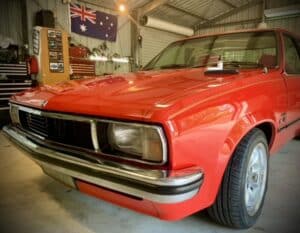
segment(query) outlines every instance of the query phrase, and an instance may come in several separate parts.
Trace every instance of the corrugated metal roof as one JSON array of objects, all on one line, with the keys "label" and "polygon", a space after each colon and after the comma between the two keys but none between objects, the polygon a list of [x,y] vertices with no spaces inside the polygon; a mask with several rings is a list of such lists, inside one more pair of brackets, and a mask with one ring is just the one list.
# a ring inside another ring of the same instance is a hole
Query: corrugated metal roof
[{"label": "corrugated metal roof", "polygon": [[141,7],[150,2],[152,1],[150,0],[127,0],[129,8],[129,9],[133,9]]},{"label": "corrugated metal roof", "polygon": [[[235,8],[237,8],[254,0],[169,0],[167,3],[156,8],[147,14],[147,15],[163,20],[183,26],[192,27],[200,23],[204,23]],[[110,9],[117,9],[116,3],[120,0],[80,0],[83,1],[88,1],[101,6],[106,7]],[[130,10],[135,9],[141,7],[155,0],[127,0],[128,7]],[[237,21],[239,19],[239,15],[234,15]],[[279,0],[273,0],[271,1],[279,2]],[[271,0],[267,0],[267,4]],[[260,12],[259,8],[256,12]],[[225,23],[229,20],[225,19]],[[289,1],[296,1],[294,0],[286,0]],[[245,16],[245,13],[243,13],[242,15]]]},{"label": "corrugated metal roof", "polygon": [[211,19],[224,13],[233,8],[229,6],[222,1],[212,1],[208,8],[204,13],[204,17],[208,19]]},{"label": "corrugated metal roof", "polygon": [[192,13],[202,17],[204,18],[204,16],[205,12],[209,9],[212,2],[215,1],[219,1],[217,0],[201,0],[203,1],[195,0],[171,0],[170,3],[172,5],[179,8],[184,9],[184,10]]},{"label": "corrugated metal roof", "polygon": [[219,21],[218,23],[223,23],[236,22],[251,19],[256,19],[260,17],[261,17],[262,14],[261,9],[261,5],[255,5],[253,6],[248,8],[230,16],[224,19]]},{"label": "corrugated metal roof", "polygon": [[200,23],[205,22],[234,8],[244,4],[249,1],[245,0],[186,0],[170,0],[166,5],[161,6],[150,13],[149,16],[151,16],[164,20],[188,27],[192,27],[196,24]]},{"label": "corrugated metal roof", "polygon": [[234,6],[238,7],[250,1],[246,0],[225,0],[230,3]]},{"label": "corrugated metal roof", "polygon": [[[150,16],[180,25],[190,27],[192,27],[200,23],[204,23],[231,10],[242,6],[254,0],[170,0],[165,4],[158,7],[149,13],[147,14]],[[259,18],[261,15],[261,4],[257,4],[253,9],[249,10],[247,9],[219,21],[218,23],[224,23],[232,21],[245,20],[255,18]],[[99,6],[114,10],[118,10],[116,5],[119,0],[77,0],[84,2],[90,2]],[[300,0],[266,0],[266,8],[274,8],[299,3]],[[126,2],[130,10],[141,7],[155,0],[122,0]]]},{"label": "corrugated metal roof", "polygon": [[[92,4],[97,5],[101,7],[106,8],[113,10],[117,10],[117,5],[118,1],[116,0],[77,0],[79,1]],[[128,7],[130,10],[133,9],[140,7],[146,4],[152,0],[127,0],[126,3],[128,6]]]},{"label": "corrugated metal roof", "polygon": [[157,18],[183,26],[187,26],[191,27],[199,21],[199,19],[190,15],[175,9],[171,8],[166,5],[164,5],[160,7],[151,12],[150,16]]}]

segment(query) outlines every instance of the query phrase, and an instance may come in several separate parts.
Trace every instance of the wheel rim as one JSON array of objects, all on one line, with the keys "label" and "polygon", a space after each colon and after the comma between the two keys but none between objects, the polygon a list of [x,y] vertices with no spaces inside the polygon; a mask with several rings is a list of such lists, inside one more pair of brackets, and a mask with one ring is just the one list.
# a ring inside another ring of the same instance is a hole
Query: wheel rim
[{"label": "wheel rim", "polygon": [[245,186],[245,203],[247,211],[250,216],[254,216],[260,208],[265,193],[267,176],[267,171],[268,167],[267,162],[268,158],[267,157],[267,150],[263,142],[256,145],[251,154],[248,165],[247,170]]}]

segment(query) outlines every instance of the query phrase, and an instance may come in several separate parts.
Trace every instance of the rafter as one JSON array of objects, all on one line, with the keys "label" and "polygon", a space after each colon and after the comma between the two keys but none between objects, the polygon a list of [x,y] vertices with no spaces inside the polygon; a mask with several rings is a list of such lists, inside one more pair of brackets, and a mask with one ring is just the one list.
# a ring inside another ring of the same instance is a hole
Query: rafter
[{"label": "rafter", "polygon": [[108,9],[112,11],[117,11],[113,4],[105,5],[102,3],[102,5],[100,1],[100,4],[98,1],[88,0],[80,0],[79,2],[87,4],[94,6]]},{"label": "rafter", "polygon": [[208,20],[203,17],[197,14],[195,14],[193,13],[183,9],[175,6],[169,3],[167,3],[166,6],[175,10],[179,11],[183,13],[194,17],[197,18],[202,21],[206,21]]},{"label": "rafter", "polygon": [[201,27],[201,29],[211,28],[218,27],[231,26],[236,25],[240,25],[253,23],[257,23],[261,22],[261,18],[254,18],[252,19],[242,20],[230,22],[223,23],[219,23],[204,27]]},{"label": "rafter", "polygon": [[155,0],[151,1],[139,9],[139,12],[140,16],[143,16],[149,13],[160,6],[165,4],[170,0]]},{"label": "rafter", "polygon": [[232,8],[236,8],[238,7],[227,0],[220,0],[227,5]]},{"label": "rafter", "polygon": [[217,22],[222,20],[230,16],[246,9],[255,5],[260,4],[264,1],[261,0],[253,0],[243,5],[230,10],[226,12],[225,13],[213,18],[214,19],[208,20],[209,21],[203,23],[201,21],[194,26],[194,30],[198,30],[203,27],[207,27],[216,23]]}]

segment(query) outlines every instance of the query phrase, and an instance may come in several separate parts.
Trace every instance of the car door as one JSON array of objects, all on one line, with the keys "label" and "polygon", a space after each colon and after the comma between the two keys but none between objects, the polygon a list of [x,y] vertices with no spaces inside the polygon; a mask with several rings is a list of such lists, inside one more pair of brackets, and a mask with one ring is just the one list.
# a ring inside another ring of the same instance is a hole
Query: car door
[{"label": "car door", "polygon": [[283,74],[286,81],[287,88],[288,92],[288,109],[286,119],[286,125],[289,126],[296,124],[300,121],[300,46],[300,40],[288,34],[283,34],[283,40],[285,59],[284,70],[285,68],[284,74]]}]

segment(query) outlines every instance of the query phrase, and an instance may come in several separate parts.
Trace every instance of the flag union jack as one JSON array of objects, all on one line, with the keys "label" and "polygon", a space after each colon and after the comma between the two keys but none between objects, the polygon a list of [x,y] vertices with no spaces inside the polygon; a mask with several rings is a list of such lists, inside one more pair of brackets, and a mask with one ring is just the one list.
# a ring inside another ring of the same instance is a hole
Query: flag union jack
[{"label": "flag union jack", "polygon": [[70,22],[71,32],[81,35],[95,38],[114,42],[116,41],[118,24],[118,19],[116,15],[109,14],[105,12],[102,12],[88,8],[79,4],[69,4],[70,10]]},{"label": "flag union jack", "polygon": [[71,18],[75,18],[80,17],[80,20],[84,22],[87,20],[91,23],[94,24],[96,24],[96,11],[85,7],[85,6],[74,4],[70,4],[70,10]]}]

